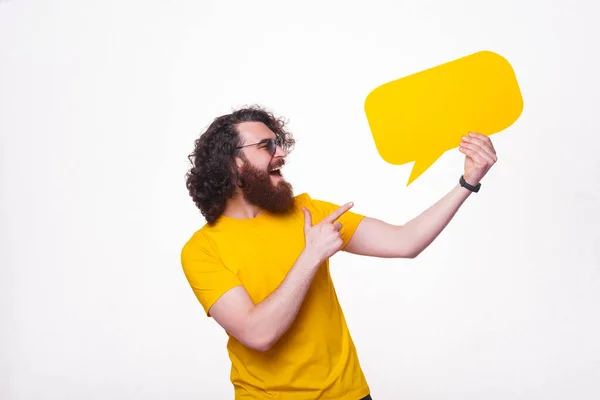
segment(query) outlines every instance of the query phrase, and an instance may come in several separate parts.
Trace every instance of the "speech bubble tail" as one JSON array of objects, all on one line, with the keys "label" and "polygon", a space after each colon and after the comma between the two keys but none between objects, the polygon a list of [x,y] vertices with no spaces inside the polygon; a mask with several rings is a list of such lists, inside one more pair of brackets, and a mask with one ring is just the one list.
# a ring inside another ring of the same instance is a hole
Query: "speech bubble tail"
[{"label": "speech bubble tail", "polygon": [[407,185],[408,186],[415,180],[431,166],[442,154],[436,153],[435,155],[428,157],[422,157],[416,160],[413,166],[410,176],[408,180]]}]

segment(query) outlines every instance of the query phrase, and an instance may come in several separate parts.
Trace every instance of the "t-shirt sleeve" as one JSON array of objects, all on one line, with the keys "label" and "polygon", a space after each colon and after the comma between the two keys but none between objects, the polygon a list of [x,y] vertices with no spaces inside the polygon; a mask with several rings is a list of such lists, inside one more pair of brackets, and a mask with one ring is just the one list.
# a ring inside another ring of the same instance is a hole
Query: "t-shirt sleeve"
[{"label": "t-shirt sleeve", "polygon": [[203,307],[208,317],[210,317],[209,310],[222,295],[234,287],[242,285],[237,275],[226,267],[221,261],[208,240],[201,234],[196,234],[193,238],[184,245],[181,254],[181,262],[184,273],[195,295]]},{"label": "t-shirt sleeve", "polygon": [[[365,216],[355,212],[353,212],[352,209],[345,212],[341,217],[337,219],[342,225],[340,232],[342,236],[343,243],[342,250],[346,247],[360,223]],[[319,218],[313,214],[313,224],[317,224],[341,206],[333,203],[321,200],[313,199],[308,198],[308,206],[318,212]]]}]

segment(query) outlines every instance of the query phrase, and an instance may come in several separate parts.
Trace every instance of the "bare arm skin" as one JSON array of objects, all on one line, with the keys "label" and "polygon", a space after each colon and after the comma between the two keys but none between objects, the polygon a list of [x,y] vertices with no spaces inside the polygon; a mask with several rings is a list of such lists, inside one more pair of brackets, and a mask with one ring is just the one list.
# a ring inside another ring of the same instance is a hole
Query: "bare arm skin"
[{"label": "bare arm skin", "polygon": [[[365,217],[358,227],[352,238],[345,249],[348,253],[387,258],[415,258],[433,242],[453,218],[459,209],[472,192],[457,184],[450,192],[422,213],[404,225],[393,225],[377,219]],[[459,149],[465,156],[465,180],[472,185],[476,186],[497,160],[496,152],[489,137],[472,132],[468,137],[464,137]]]},{"label": "bare arm skin", "polygon": [[312,226],[312,218],[309,211],[304,208],[305,220],[305,247],[286,277],[273,293],[258,304],[254,304],[245,288],[241,286],[235,287],[228,291],[216,301],[209,311],[214,320],[234,337],[246,346],[261,352],[268,351],[289,328],[295,319],[316,272],[323,262],[341,249],[343,243],[340,232],[341,225],[334,221],[354,205],[348,203],[335,211],[317,225]]},{"label": "bare arm skin", "polygon": [[393,225],[377,219],[366,217],[361,222],[352,238],[344,250],[349,253],[386,258],[414,258],[427,248],[449,223],[471,192],[458,185],[441,199],[418,216],[404,225]]}]

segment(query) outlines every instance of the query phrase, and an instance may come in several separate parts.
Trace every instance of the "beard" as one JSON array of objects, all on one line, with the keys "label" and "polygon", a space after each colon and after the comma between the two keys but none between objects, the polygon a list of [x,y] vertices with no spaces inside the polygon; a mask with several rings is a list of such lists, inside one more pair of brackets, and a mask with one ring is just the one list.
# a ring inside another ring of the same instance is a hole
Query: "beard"
[{"label": "beard", "polygon": [[276,183],[271,180],[271,174],[267,171],[271,169],[271,165],[265,170],[261,170],[254,167],[247,161],[240,169],[240,173],[242,185],[242,193],[246,201],[269,212],[277,214],[281,214],[289,212],[293,208],[294,202],[294,197],[292,185],[283,178]]}]

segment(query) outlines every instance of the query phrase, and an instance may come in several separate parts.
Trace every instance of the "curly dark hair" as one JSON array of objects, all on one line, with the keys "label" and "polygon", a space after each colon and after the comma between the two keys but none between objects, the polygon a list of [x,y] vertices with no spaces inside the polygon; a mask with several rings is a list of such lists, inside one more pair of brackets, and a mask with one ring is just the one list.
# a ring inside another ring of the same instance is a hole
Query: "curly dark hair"
[{"label": "curly dark hair", "polygon": [[192,165],[190,169],[186,174],[186,186],[190,195],[209,225],[214,223],[224,211],[226,202],[234,193],[238,174],[237,167],[233,158],[240,155],[240,150],[235,148],[241,145],[241,140],[236,126],[243,122],[262,122],[279,137],[281,137],[284,147],[288,153],[292,150],[295,143],[292,134],[285,130],[286,121],[282,117],[277,118],[269,111],[257,105],[236,110],[231,113],[217,117],[200,136],[195,142],[194,151],[187,156]]}]

